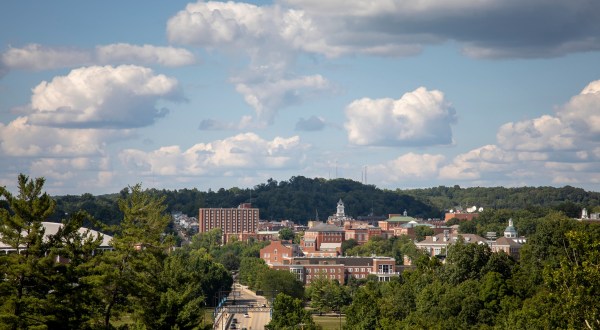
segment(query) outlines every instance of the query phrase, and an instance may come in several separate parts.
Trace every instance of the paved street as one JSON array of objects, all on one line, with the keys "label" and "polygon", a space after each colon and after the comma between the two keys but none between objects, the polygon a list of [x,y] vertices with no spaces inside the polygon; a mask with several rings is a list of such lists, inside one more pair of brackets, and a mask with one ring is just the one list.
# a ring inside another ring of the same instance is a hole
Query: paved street
[{"label": "paved street", "polygon": [[[247,289],[247,287],[235,283],[233,290],[228,297],[228,302],[224,308],[225,317],[216,319],[214,329],[233,329],[233,319],[236,319],[235,325],[235,329],[262,330],[266,324],[270,321],[270,310],[268,306],[267,301],[264,297],[255,295],[253,291]],[[249,317],[244,317],[246,312]]]}]

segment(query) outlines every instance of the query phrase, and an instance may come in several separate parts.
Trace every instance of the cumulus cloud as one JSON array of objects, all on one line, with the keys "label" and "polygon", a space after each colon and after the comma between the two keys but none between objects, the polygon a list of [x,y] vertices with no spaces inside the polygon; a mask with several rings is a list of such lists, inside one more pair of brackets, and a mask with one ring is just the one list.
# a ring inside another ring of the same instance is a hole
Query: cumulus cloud
[{"label": "cumulus cloud", "polygon": [[151,69],[137,66],[126,65],[117,67],[106,66],[102,67],[97,66],[80,68],[71,71],[68,75],[55,77],[51,82],[44,81],[34,88],[31,100],[31,112],[28,117],[28,121],[32,124],[44,126],[91,128],[125,128],[146,126],[151,124],[158,118],[165,116],[168,110],[163,108],[156,108],[156,102],[163,98],[176,100],[181,98],[177,80],[161,75],[155,75]]},{"label": "cumulus cloud", "polygon": [[266,140],[253,133],[244,133],[228,138],[207,143],[198,143],[184,151],[178,146],[167,146],[149,152],[133,149],[123,150],[119,156],[122,162],[129,170],[146,175],[158,174],[170,176],[175,175],[187,176],[191,175],[212,174],[224,173],[231,170],[248,170],[294,168],[300,165],[304,159],[302,155],[308,146],[300,142],[299,136],[295,136],[287,138],[277,137],[272,140]]},{"label": "cumulus cloud", "polygon": [[118,44],[101,45],[92,50],[63,47],[51,47],[38,44],[29,44],[21,48],[11,47],[0,55],[0,66],[4,67],[6,71],[16,69],[36,71],[95,65],[114,64],[160,65],[174,67],[190,65],[196,62],[195,56],[189,51],[182,48],[152,46],[154,45],[133,45],[125,43],[116,43]]},{"label": "cumulus cloud", "polygon": [[[323,93],[335,90],[330,82],[320,74],[306,75],[293,74],[293,67],[299,54],[310,48],[314,38],[299,37],[297,33],[304,33],[310,30],[310,19],[303,16],[301,12],[282,8],[278,6],[258,6],[244,3],[228,2],[199,2],[186,5],[185,9],[170,18],[167,24],[167,35],[171,42],[220,50],[230,54],[242,54],[250,59],[248,68],[234,75],[231,79],[238,93],[242,95],[246,103],[252,107],[256,113],[256,120],[262,124],[272,124],[278,112],[285,107],[300,104]],[[319,44],[321,38],[315,37]]]},{"label": "cumulus cloud", "polygon": [[413,91],[405,94],[397,100],[387,98],[383,99],[375,99],[365,98],[354,101],[346,107],[346,121],[345,126],[350,142],[357,145],[402,146],[415,146],[444,145],[452,143],[452,133],[450,125],[456,121],[455,111],[445,99],[442,92],[435,90],[429,91],[423,86]]}]

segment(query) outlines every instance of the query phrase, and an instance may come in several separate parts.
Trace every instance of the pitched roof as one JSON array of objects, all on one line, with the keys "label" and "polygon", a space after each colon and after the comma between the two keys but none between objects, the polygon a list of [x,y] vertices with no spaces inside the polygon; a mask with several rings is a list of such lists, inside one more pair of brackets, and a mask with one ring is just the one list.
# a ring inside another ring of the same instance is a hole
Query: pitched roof
[{"label": "pitched roof", "polygon": [[[107,235],[91,229],[83,228],[83,227],[78,230],[79,234],[84,234],[88,229],[93,237],[98,237],[98,235],[103,235],[103,240],[100,246],[102,248],[109,247],[109,244],[112,239],[112,236]],[[44,239],[51,235],[55,235],[58,231],[64,224],[59,223],[47,222],[43,222],[41,223],[45,230]],[[9,249],[11,247],[0,241],[0,249]]]},{"label": "pitched roof", "polygon": [[408,216],[394,216],[384,221],[391,222],[405,222],[416,221],[416,219],[412,217]]}]

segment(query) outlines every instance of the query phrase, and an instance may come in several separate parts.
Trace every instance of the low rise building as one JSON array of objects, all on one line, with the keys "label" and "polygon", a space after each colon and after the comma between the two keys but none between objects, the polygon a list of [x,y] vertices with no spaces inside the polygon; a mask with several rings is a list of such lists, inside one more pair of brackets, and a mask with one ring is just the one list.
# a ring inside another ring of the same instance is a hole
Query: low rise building
[{"label": "low rise building", "polygon": [[308,286],[312,280],[325,277],[329,279],[336,280],[341,284],[345,284],[350,278],[362,279],[366,278],[370,275],[377,276],[379,281],[390,281],[392,277],[400,276],[403,266],[396,266],[394,258],[388,257],[374,257],[295,257],[288,260],[283,264],[275,264],[269,265],[274,269],[287,270],[295,274],[298,280]]}]

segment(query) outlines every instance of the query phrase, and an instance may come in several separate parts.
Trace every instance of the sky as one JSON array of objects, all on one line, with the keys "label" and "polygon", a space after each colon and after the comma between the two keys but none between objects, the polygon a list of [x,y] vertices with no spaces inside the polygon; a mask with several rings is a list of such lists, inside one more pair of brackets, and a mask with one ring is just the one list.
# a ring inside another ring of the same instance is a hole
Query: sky
[{"label": "sky", "polygon": [[271,179],[282,182],[296,176],[351,179],[386,189],[401,189],[459,185],[463,187],[573,186],[600,192],[600,0],[381,0],[295,0],[240,2],[132,1],[49,1],[9,0],[0,2],[0,184],[15,192],[18,173],[46,179],[45,190],[52,195],[114,193],[140,182],[144,188],[209,190],[253,187]]}]

